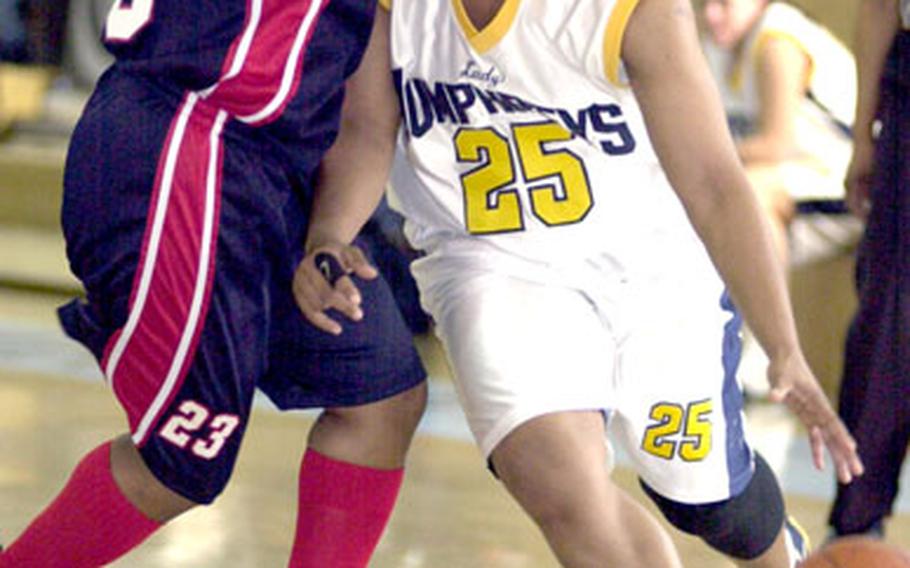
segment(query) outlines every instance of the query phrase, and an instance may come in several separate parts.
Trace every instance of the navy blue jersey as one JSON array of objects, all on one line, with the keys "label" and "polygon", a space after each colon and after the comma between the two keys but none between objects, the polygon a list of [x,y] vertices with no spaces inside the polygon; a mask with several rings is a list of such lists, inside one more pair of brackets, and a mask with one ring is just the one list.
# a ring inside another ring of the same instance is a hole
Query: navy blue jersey
[{"label": "navy blue jersey", "polygon": [[117,0],[107,19],[104,42],[117,59],[115,69],[152,78],[179,98],[183,91],[199,91],[212,106],[227,110],[237,123],[228,127],[242,129],[241,123],[257,127],[255,132],[243,132],[245,137],[266,137],[276,143],[276,150],[305,177],[311,175],[319,159],[335,137],[343,92],[343,80],[357,68],[370,34],[376,0],[131,0]]}]

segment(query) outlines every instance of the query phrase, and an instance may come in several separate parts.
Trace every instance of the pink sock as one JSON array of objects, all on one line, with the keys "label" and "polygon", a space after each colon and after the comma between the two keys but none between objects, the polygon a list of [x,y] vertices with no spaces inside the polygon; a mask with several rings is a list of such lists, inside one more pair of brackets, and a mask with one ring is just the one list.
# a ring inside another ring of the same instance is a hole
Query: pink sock
[{"label": "pink sock", "polygon": [[110,441],[86,455],[73,472],[67,484],[57,497],[0,556],[0,568],[74,568],[103,566],[122,556],[143,541],[161,525],[147,518],[126,499],[115,482],[110,469]]},{"label": "pink sock", "polygon": [[299,482],[299,503],[296,535],[289,566],[293,568],[362,568],[366,566],[379,540],[391,514],[403,477],[403,469],[383,470],[360,466],[335,460],[308,449],[302,461]]}]

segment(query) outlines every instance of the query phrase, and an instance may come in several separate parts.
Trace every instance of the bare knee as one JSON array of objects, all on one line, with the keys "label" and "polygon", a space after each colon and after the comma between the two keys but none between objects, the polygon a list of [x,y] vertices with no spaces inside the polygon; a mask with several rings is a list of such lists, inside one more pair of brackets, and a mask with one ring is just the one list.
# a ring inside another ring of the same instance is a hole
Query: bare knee
[{"label": "bare knee", "polygon": [[599,413],[585,412],[567,412],[542,416],[525,423],[512,432],[494,449],[491,458],[498,475],[509,491],[536,522],[544,529],[576,526],[596,518],[602,519],[611,503],[617,501],[616,488],[607,475],[603,417]]},{"label": "bare knee", "polygon": [[414,433],[426,407],[427,389],[425,382],[404,392],[377,402],[351,407],[328,408],[320,416],[310,433],[309,446],[336,459],[379,468],[394,468],[402,465]]},{"label": "bare knee", "polygon": [[402,436],[410,439],[418,424],[425,410],[427,401],[427,390],[426,381],[419,385],[401,393],[376,402],[357,406],[332,408],[326,409],[323,415],[337,422],[343,423],[343,427],[360,431],[369,430],[380,430],[382,435]]},{"label": "bare knee", "polygon": [[146,465],[139,452],[128,435],[123,435],[113,440],[111,447],[111,470],[115,481],[126,498],[139,510],[148,517],[159,522],[165,522],[196,506],[196,503],[174,492],[159,481]]}]

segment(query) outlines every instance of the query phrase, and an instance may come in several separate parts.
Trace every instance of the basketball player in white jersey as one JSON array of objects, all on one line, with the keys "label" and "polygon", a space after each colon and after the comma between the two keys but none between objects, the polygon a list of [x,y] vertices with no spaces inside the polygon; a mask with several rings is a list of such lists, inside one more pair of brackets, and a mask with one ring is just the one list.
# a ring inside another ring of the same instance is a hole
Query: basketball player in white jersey
[{"label": "basketball player in white jersey", "polygon": [[540,527],[561,564],[571,567],[676,567],[681,563],[669,539],[652,517],[609,479],[606,439],[608,427],[632,458],[645,490],[673,525],[699,536],[743,566],[791,568],[804,552],[802,535],[787,521],[775,475],[747,443],[740,393],[733,378],[739,352],[737,303],[771,358],[768,373],[774,399],[786,403],[808,429],[817,467],[827,446],[839,478],[846,483],[862,472],[853,441],[825,399],[800,350],[783,278],[768,228],[730,140],[719,99],[702,56],[689,0],[393,0],[376,25],[391,25],[391,46],[373,44],[365,60],[368,66],[391,54],[392,80],[379,69],[369,99],[348,98],[346,116],[372,116],[375,127],[354,131],[345,120],[333,157],[346,156],[346,192],[336,191],[319,214],[324,232],[308,253],[332,252],[352,274],[331,287],[313,263],[303,262],[294,282],[299,305],[309,319],[332,334],[344,331],[328,307],[359,317],[355,276],[362,264],[348,243],[382,188],[396,127],[402,116],[401,142],[420,183],[395,185],[391,198],[406,218],[406,236],[425,255],[411,266],[451,361],[464,410],[480,449],[508,490]]}]

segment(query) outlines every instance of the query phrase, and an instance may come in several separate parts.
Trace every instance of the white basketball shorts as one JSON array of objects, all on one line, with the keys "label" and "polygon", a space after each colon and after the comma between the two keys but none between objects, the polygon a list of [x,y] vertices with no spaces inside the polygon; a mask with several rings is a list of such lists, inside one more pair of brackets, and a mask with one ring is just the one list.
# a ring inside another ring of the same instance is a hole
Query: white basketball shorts
[{"label": "white basketball shorts", "polygon": [[618,277],[612,264],[594,259],[560,267],[523,260],[487,246],[472,247],[463,243],[458,247],[443,247],[413,264],[425,309],[432,314],[456,376],[456,387],[474,437],[486,458],[513,429],[535,417],[559,411],[601,410],[609,417],[611,436],[632,458],[637,472],[649,486],[670,499],[687,503],[705,503],[724,500],[739,493],[751,479],[752,453],[745,440],[741,393],[734,377],[740,349],[739,322],[713,269],[699,279],[689,273],[646,278]]}]

